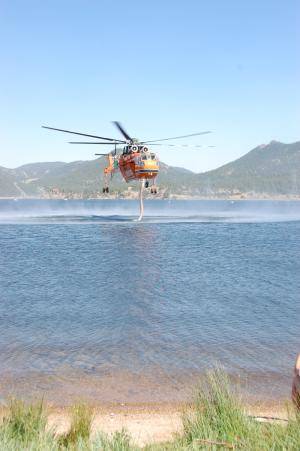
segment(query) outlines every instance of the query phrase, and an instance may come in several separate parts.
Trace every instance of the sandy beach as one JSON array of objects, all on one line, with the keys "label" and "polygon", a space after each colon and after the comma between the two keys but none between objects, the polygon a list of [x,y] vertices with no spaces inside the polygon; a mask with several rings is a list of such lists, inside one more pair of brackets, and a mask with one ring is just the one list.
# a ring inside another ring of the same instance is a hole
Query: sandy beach
[{"label": "sandy beach", "polygon": [[[130,434],[134,443],[139,446],[169,441],[175,438],[176,434],[181,434],[183,431],[183,419],[184,415],[193,411],[192,405],[185,403],[157,403],[115,404],[111,403],[93,407],[92,437],[99,433],[104,433],[110,435],[117,431],[124,429]],[[254,404],[245,405],[245,410],[248,415],[256,417],[257,421],[286,422],[291,404],[288,400],[285,402],[258,402]],[[71,421],[71,417],[70,408],[59,408],[53,405],[48,405],[46,409],[48,416],[47,428],[54,431],[58,436],[67,433],[70,427]],[[2,408],[1,417],[4,417],[6,413],[6,408]]]},{"label": "sandy beach", "polygon": [[[183,433],[183,416],[193,410],[189,404],[148,404],[118,405],[104,406],[94,409],[94,418],[92,428],[92,434],[103,432],[109,434],[125,429],[130,434],[134,443],[141,447],[153,443],[166,442],[172,440],[176,435]],[[289,409],[292,407],[290,401],[283,402],[265,403],[263,402],[250,405],[245,405],[245,410],[248,415],[256,417],[258,421],[283,422],[288,418]],[[70,415],[68,409],[50,409],[50,413],[48,419],[48,427],[56,430],[59,435],[67,432],[70,426]]]},{"label": "sandy beach", "polygon": [[[95,410],[95,414],[93,422],[92,433],[103,432],[109,434],[125,429],[131,436],[133,440],[137,445],[142,446],[153,443],[165,442],[173,439],[175,435],[183,432],[183,415],[191,409],[188,405],[151,405],[144,404],[142,405],[131,405],[104,407]],[[268,405],[266,404],[247,406],[246,410],[248,414],[257,417],[259,421],[274,421],[273,418],[287,419],[288,410],[287,405],[274,403]],[[67,432],[70,426],[70,415],[67,410],[60,409],[58,410],[52,410],[48,418],[48,427],[55,428],[58,434],[62,434]]]}]

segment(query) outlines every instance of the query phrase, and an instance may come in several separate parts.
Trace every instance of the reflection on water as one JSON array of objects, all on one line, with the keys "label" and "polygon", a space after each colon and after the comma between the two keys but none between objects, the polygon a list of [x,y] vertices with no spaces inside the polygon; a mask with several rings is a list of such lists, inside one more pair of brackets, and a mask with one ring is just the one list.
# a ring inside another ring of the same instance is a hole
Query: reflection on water
[{"label": "reflection on water", "polygon": [[[291,371],[299,345],[300,282],[299,241],[300,222],[291,220],[297,218],[297,203],[281,202],[274,205],[266,204],[263,213],[273,210],[273,221],[249,221],[192,221],[156,221],[137,224],[131,221],[92,221],[88,222],[47,220],[43,224],[22,222],[20,207],[17,215],[2,203],[0,233],[0,370],[2,397],[13,391],[28,396],[41,392],[54,401],[77,399],[81,395],[91,400],[116,401],[182,400],[187,398],[199,375],[219,361],[235,378],[240,376],[248,392],[272,398],[289,396]],[[195,214],[221,218],[232,208],[225,203],[210,203],[186,205],[183,217],[193,209]],[[49,211],[49,204],[38,203],[40,210]],[[80,207],[81,211],[89,203],[80,202],[73,210]],[[239,208],[239,215],[245,217],[243,202]],[[32,221],[32,203],[22,210],[30,212]],[[60,202],[51,209],[62,209]]]}]

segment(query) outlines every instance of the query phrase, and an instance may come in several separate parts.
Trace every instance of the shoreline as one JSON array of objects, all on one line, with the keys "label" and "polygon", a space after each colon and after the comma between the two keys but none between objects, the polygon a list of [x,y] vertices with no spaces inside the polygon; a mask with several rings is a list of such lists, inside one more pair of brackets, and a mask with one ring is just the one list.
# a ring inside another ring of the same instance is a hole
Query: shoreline
[{"label": "shoreline", "polygon": [[[11,395],[6,398],[0,405],[0,418],[4,415],[7,410],[11,400],[19,400],[28,405],[42,402],[49,414],[58,416],[68,415],[74,405],[81,404],[86,406],[92,410],[96,415],[104,415],[125,417],[129,415],[145,415],[149,416],[159,414],[165,415],[168,414],[183,414],[188,411],[193,410],[194,400],[178,402],[177,401],[155,402],[96,402],[86,401],[80,396],[71,403],[65,404],[58,404],[52,401],[46,401],[43,397],[39,397],[28,399]],[[270,400],[248,400],[242,397],[238,397],[242,406],[247,414],[255,416],[286,417],[289,410],[292,406],[292,399]]]},{"label": "shoreline", "polygon": [[[67,408],[77,402],[81,402],[93,408],[100,408],[105,410],[116,409],[123,411],[127,407],[134,411],[155,410],[153,411],[177,410],[192,403],[205,376],[205,372],[193,371],[168,374],[156,367],[151,371],[140,373],[135,373],[124,369],[105,374],[99,373],[89,374],[79,371],[75,374],[68,371],[51,375],[47,375],[42,372],[31,371],[18,376],[5,371],[1,372],[0,395],[0,406],[12,397],[29,402],[39,399],[43,399],[47,405],[57,408]],[[279,374],[251,373],[247,372],[241,373],[228,373],[234,392],[238,394],[243,403],[250,406],[264,406],[267,410],[285,404],[290,397],[293,376],[291,372]]]},{"label": "shoreline", "polygon": [[[143,200],[166,201],[174,200],[189,201],[300,201],[300,195],[289,195],[267,196],[253,196],[242,195],[238,196],[234,195],[230,195],[226,197],[210,197],[192,196],[178,195],[174,194],[167,197],[151,196],[145,196]],[[138,193],[136,193],[136,196],[117,196],[113,195],[97,197],[28,197],[11,197],[1,197],[0,195],[0,200],[8,200],[15,201],[24,200],[59,201],[85,201],[108,200],[121,200],[138,201]]]}]

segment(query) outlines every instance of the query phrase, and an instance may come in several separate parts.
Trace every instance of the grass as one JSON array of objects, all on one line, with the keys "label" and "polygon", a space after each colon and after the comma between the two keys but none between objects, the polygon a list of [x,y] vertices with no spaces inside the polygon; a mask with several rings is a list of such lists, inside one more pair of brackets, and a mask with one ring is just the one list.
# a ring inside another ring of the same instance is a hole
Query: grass
[{"label": "grass", "polygon": [[210,449],[226,449],[265,450],[296,450],[300,449],[300,419],[296,416],[290,416],[287,424],[269,423],[261,423],[247,415],[238,398],[232,394],[229,382],[225,374],[219,371],[215,371],[212,373],[208,374],[198,393],[195,405],[195,410],[193,414],[187,415],[184,419],[184,443],[192,448],[195,446],[204,445],[210,443]]},{"label": "grass", "polygon": [[72,448],[79,440],[83,443],[88,443],[91,433],[91,429],[93,418],[93,416],[91,408],[83,404],[78,404],[73,407],[71,414],[71,426],[67,434],[58,437],[58,442],[62,448]]},{"label": "grass", "polygon": [[[208,374],[205,380],[198,389],[198,394],[190,412],[185,414],[183,418],[184,431],[181,436],[174,437],[174,441],[145,447],[145,451],[172,450],[218,450],[237,449],[251,451],[278,450],[300,450],[300,416],[296,414],[291,415],[285,424],[273,423],[260,423],[246,414],[237,396],[232,394],[229,382],[224,374],[218,370]],[[71,413],[71,425],[68,433],[58,436],[55,431],[47,429],[47,413],[42,402],[34,405],[27,405],[14,399],[11,403],[0,427],[0,450],[56,450],[83,450],[137,451],[139,448],[133,444],[131,439],[125,429],[110,436],[103,434],[91,434],[93,418],[93,413],[90,408],[82,404],[74,406]]]},{"label": "grass", "polygon": [[8,412],[3,419],[0,429],[0,450],[25,450],[29,449],[44,450],[49,450],[53,449],[53,435],[46,431],[47,418],[43,403],[43,402],[31,405],[26,405],[24,402],[16,400],[11,400],[9,404]]}]

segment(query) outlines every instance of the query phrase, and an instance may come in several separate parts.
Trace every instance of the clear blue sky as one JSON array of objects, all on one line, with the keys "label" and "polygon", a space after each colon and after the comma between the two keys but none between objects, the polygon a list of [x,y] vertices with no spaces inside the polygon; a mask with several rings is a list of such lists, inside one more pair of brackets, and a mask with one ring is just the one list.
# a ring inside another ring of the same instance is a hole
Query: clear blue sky
[{"label": "clear blue sky", "polygon": [[97,1],[61,0],[41,1],[1,0],[0,5],[0,127],[1,131],[0,166],[13,167],[29,162],[62,160],[67,161],[93,158],[94,147],[67,145],[70,136],[41,129],[41,124],[99,134],[105,136],[119,136],[109,121],[120,120],[132,135],[141,138],[156,138],[213,129],[213,134],[182,142],[218,146],[214,149],[183,151],[164,148],[159,151],[161,159],[167,163],[201,171],[216,167],[240,156],[257,145],[274,139],[286,142],[300,140],[300,4],[298,0],[206,0]]}]

